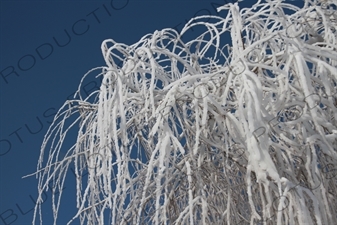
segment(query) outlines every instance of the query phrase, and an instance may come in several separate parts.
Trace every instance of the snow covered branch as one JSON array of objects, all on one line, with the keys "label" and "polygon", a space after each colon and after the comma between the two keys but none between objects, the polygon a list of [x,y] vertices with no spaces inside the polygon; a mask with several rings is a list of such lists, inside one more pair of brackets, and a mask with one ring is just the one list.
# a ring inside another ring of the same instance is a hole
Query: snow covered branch
[{"label": "snow covered branch", "polygon": [[[102,44],[102,52],[106,66],[99,68],[102,81],[100,90],[85,99],[67,101],[59,111],[44,140],[38,165],[39,190],[40,198],[50,182],[60,194],[53,201],[54,217],[56,221],[61,201],[63,183],[70,165],[75,167],[78,212],[68,224],[79,218],[82,224],[303,224],[334,224],[337,218],[337,47],[336,39],[337,19],[336,5],[329,1],[305,0],[303,8],[277,0],[263,2],[259,1],[251,8],[240,9],[237,3],[224,5],[219,10],[228,10],[227,17],[211,16],[201,16],[191,19],[179,33],[172,29],[165,29],[145,36],[138,42],[130,46],[107,39]],[[78,130],[77,142],[69,149],[65,157],[60,159],[59,154],[63,146],[63,140],[71,128]],[[196,26],[202,27],[205,31],[191,41],[183,41],[185,34]],[[39,210],[42,223],[41,205],[37,205],[34,215],[34,224]],[[64,126],[70,117],[73,122],[68,126]],[[87,178],[82,177],[84,172],[88,172]]]}]

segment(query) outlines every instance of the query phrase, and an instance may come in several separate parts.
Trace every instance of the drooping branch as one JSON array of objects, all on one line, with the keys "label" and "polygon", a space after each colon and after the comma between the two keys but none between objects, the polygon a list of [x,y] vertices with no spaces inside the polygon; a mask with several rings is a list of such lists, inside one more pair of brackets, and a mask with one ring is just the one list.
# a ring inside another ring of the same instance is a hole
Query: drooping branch
[{"label": "drooping branch", "polygon": [[[218,10],[229,10],[226,18],[215,16],[200,16],[192,19],[179,34],[174,29],[165,29],[145,36],[136,44],[129,46],[107,39],[102,44],[102,51],[106,66],[101,69],[102,82],[99,90],[87,98],[65,103],[56,116],[43,142],[38,168],[40,197],[51,181],[55,190],[60,192],[58,199],[52,202],[56,222],[65,176],[70,164],[75,167],[78,212],[68,224],[79,218],[82,224],[219,224],[254,224],[262,221],[266,224],[332,224],[337,216],[336,206],[337,124],[337,96],[336,11],[328,7],[332,4],[306,0],[303,9],[277,0],[264,3],[259,2],[251,8],[239,9],[238,4],[228,4]],[[65,136],[74,125],[79,125],[77,141],[68,151],[65,158],[58,159]],[[195,39],[184,42],[184,34],[195,26],[202,26],[206,30]],[[74,114],[78,115],[70,126],[65,127],[66,121]],[[223,36],[230,34],[231,43],[224,43]],[[88,172],[87,180],[82,177],[84,172]],[[286,14],[285,10],[291,10],[293,14]],[[39,205],[35,209],[34,220],[38,209]]]}]

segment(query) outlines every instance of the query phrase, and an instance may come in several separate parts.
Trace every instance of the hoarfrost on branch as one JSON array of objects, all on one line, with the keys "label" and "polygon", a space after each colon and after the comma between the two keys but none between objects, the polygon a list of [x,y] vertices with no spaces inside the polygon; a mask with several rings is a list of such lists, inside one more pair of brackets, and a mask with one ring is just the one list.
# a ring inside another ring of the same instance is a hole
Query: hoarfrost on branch
[{"label": "hoarfrost on branch", "polygon": [[[251,8],[239,9],[238,4],[227,4],[217,10],[228,10],[227,16],[199,16],[190,20],[180,33],[172,29],[164,29],[145,36],[138,42],[130,46],[108,39],[103,42],[101,47],[106,66],[94,69],[87,74],[99,70],[102,81],[100,89],[83,100],[78,90],[79,100],[67,101],[59,111],[44,140],[36,173],[39,179],[38,188],[41,203],[43,193],[52,182],[53,193],[60,192],[53,200],[52,205],[56,224],[65,176],[71,164],[76,175],[77,205],[78,211],[69,224],[79,219],[82,224],[140,224],[334,224],[337,218],[337,84],[336,5],[329,1],[305,0],[303,8],[277,0],[264,2],[259,1]],[[64,138],[71,128],[78,129],[77,142],[68,150],[64,159],[59,157]],[[202,27],[206,30],[191,41],[183,41],[185,34],[196,26]],[[36,204],[34,222],[38,214],[42,225],[41,204]],[[69,118],[76,118],[69,126],[64,126]],[[82,177],[84,172],[88,173],[87,178]]]}]

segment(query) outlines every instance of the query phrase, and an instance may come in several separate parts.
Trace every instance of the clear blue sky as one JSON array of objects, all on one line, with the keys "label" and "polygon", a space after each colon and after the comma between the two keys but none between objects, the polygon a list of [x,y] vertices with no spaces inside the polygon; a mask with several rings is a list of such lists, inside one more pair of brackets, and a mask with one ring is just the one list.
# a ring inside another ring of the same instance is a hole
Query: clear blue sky
[{"label": "clear blue sky", "polygon": [[[37,180],[33,177],[20,179],[25,175],[35,171],[42,141],[54,114],[63,103],[77,88],[81,78],[86,72],[92,68],[105,65],[102,56],[100,47],[102,40],[110,38],[130,45],[136,42],[144,35],[168,27],[180,30],[188,19],[196,15],[209,14],[216,15],[215,7],[225,4],[225,0],[114,0],[110,1],[56,0],[0,0],[0,225],[15,224],[31,224],[33,213],[34,201],[37,196]],[[75,213],[74,208],[74,177],[70,171],[69,178],[65,185],[63,205],[61,212],[62,218],[58,224],[64,224]],[[52,224],[51,203],[51,193],[47,191],[44,207],[44,224]],[[94,73],[85,81],[83,94],[96,90],[100,82],[93,77],[98,73]],[[256,0],[245,0],[244,4],[252,5]],[[75,141],[77,137],[70,137],[71,142]],[[224,12],[219,14],[225,16]]]}]

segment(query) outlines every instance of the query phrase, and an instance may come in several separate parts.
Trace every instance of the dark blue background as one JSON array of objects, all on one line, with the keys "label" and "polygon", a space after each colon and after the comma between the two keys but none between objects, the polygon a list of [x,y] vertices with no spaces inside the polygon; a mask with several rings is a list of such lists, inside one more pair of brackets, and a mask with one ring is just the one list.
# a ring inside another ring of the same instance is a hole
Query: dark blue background
[{"label": "dark blue background", "polygon": [[[188,20],[196,15],[209,14],[217,15],[216,7],[225,4],[225,0],[213,0],[209,1],[199,0],[130,0],[94,1],[72,0],[65,1],[57,0],[21,1],[11,0],[1,0],[0,13],[0,141],[0,224],[31,224],[33,214],[34,202],[37,196],[37,180],[33,177],[22,179],[22,176],[35,172],[41,144],[49,125],[58,109],[70,95],[76,91],[82,76],[90,69],[100,66],[105,66],[100,47],[103,40],[111,38],[118,42],[130,45],[136,42],[144,35],[165,28],[174,28],[179,31]],[[75,182],[74,177],[70,171],[66,182],[59,220],[58,224],[64,224],[75,214]],[[43,206],[44,224],[52,224],[51,201],[51,193],[47,191]],[[99,88],[99,80],[94,78],[99,72],[95,72],[84,83],[83,96]],[[246,0],[239,5],[252,5],[256,0]],[[69,138],[72,143],[76,141],[76,136]],[[60,43],[63,47],[58,46],[54,38]],[[219,15],[226,16],[223,11]],[[66,36],[67,31],[71,39]],[[76,35],[87,30],[85,33]]]}]

